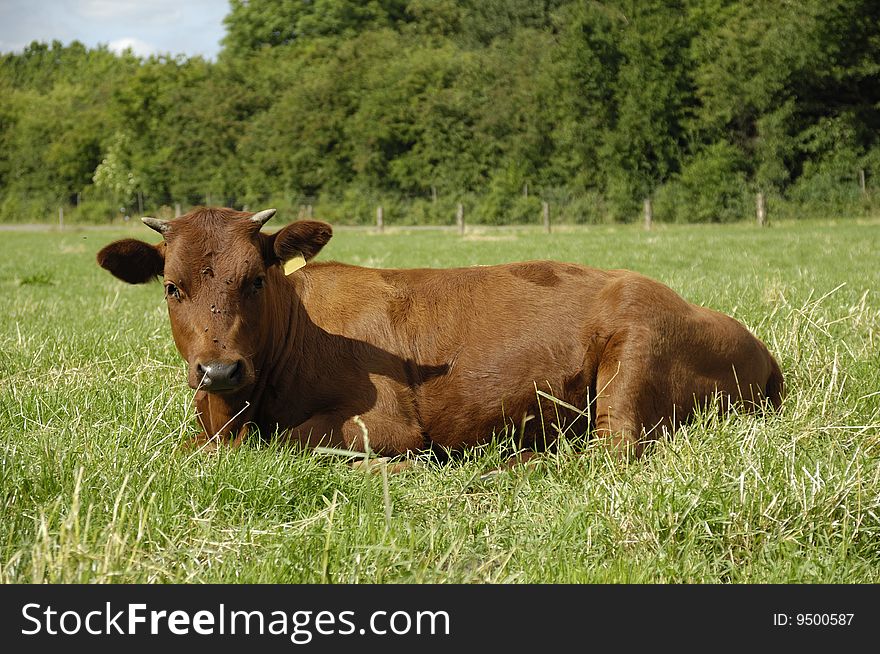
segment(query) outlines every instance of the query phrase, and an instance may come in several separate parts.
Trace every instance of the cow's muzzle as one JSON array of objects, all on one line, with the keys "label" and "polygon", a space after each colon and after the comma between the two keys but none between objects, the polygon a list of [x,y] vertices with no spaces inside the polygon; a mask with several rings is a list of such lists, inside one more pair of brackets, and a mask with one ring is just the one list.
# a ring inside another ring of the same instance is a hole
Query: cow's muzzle
[{"label": "cow's muzzle", "polygon": [[242,386],[245,375],[245,363],[241,360],[230,361],[214,360],[205,362],[197,362],[195,368],[199,386],[203,389],[210,392],[218,392],[236,390]]}]

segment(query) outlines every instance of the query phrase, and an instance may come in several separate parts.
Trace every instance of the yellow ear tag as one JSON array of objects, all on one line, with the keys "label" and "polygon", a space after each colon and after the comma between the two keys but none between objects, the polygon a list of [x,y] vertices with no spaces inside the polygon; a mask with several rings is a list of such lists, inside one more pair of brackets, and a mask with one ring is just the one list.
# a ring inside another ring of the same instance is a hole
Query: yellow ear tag
[{"label": "yellow ear tag", "polygon": [[306,265],[306,262],[303,254],[298,252],[295,256],[287,261],[284,265],[284,269],[285,275],[289,275],[293,273]]}]

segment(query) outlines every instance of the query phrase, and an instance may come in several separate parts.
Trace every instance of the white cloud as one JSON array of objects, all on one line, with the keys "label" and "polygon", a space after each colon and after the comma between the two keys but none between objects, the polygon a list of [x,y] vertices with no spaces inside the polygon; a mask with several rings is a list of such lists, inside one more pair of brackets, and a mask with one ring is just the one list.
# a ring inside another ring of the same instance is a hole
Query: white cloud
[{"label": "white cloud", "polygon": [[130,48],[136,56],[147,57],[158,52],[158,48],[155,46],[140,39],[132,37],[123,37],[109,42],[108,47],[110,50],[119,54]]}]

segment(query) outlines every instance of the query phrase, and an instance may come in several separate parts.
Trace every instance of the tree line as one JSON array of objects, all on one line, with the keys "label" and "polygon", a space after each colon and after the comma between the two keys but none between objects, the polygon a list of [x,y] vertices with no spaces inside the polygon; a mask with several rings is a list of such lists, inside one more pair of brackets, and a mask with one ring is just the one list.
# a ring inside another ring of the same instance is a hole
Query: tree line
[{"label": "tree line", "polygon": [[457,203],[465,205],[472,221],[503,223],[538,220],[542,200],[551,203],[558,218],[572,223],[637,220],[646,197],[652,199],[654,220],[720,222],[753,217],[755,193],[764,193],[776,215],[859,215],[880,206],[880,4],[874,0],[579,0],[231,0],[218,60],[168,55],[143,58],[74,43],[36,43],[0,59],[0,221],[48,220],[64,206],[73,220],[98,221],[137,211],[166,214],[176,205],[215,204],[286,209],[291,217],[308,205],[316,216],[337,222],[370,221],[381,203],[388,219],[412,223],[454,222]]}]

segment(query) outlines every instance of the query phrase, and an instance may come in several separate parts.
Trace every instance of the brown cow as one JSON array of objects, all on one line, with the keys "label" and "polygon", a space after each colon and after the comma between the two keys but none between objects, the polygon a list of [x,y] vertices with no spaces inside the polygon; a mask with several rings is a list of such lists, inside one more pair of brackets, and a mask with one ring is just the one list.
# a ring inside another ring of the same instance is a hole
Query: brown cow
[{"label": "brown cow", "polygon": [[717,395],[723,408],[735,400],[755,409],[766,398],[774,407],[780,404],[783,379],[778,365],[765,346],[732,317],[688,303],[664,285],[633,272],[543,261],[454,269],[379,270],[336,263],[313,263],[286,277],[282,264],[299,253],[310,261],[332,237],[331,226],[315,221],[297,221],[270,235],[259,231],[275,210],[252,213],[202,207],[174,221],[142,220],[165,237],[157,246],[129,238],[109,244],[97,254],[99,264],[127,283],[142,283],[162,275],[175,344],[189,366],[188,379],[204,431],[198,442],[229,439],[238,444],[253,424],[264,436],[275,433],[310,446],[321,444],[363,451],[365,426],[372,450],[389,456],[429,448],[456,450],[489,440],[494,433],[513,426],[523,446],[543,447],[563,432],[594,433],[635,454]]}]

